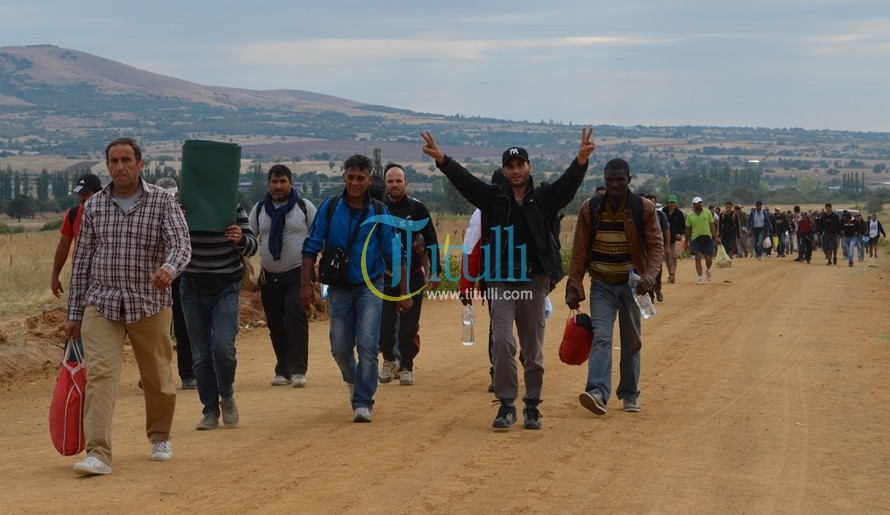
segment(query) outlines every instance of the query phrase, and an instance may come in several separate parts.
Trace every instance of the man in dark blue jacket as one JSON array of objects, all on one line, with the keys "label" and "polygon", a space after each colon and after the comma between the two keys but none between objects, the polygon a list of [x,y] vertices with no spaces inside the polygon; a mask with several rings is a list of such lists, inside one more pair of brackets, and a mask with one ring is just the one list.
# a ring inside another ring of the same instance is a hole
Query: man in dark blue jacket
[{"label": "man in dark blue jacket", "polygon": [[571,202],[582,182],[588,167],[588,159],[596,147],[591,139],[592,131],[584,129],[577,156],[560,178],[550,184],[535,185],[530,176],[532,168],[527,151],[519,147],[511,147],[502,154],[502,170],[506,181],[500,185],[491,185],[475,177],[438,148],[430,132],[422,133],[425,144],[422,151],[435,160],[436,165],[463,196],[481,211],[491,229],[483,248],[487,255],[484,275],[490,291],[493,347],[494,393],[501,404],[492,426],[495,431],[507,431],[516,420],[515,400],[518,394],[518,373],[515,360],[516,344],[513,338],[513,325],[516,325],[523,359],[525,389],[524,429],[541,429],[540,405],[544,371],[542,348],[545,324],[544,305],[547,294],[564,276],[557,238],[553,230],[560,210]]},{"label": "man in dark blue jacket", "polygon": [[302,250],[301,289],[301,301],[306,312],[310,312],[314,294],[311,273],[318,255],[323,250],[319,279],[324,283],[326,270],[332,268],[345,269],[340,284],[329,283],[328,308],[330,319],[330,339],[332,354],[348,387],[355,422],[371,422],[371,416],[378,379],[377,363],[385,265],[384,260],[392,262],[395,253],[400,259],[400,295],[397,299],[399,313],[408,311],[413,303],[408,296],[405,263],[405,251],[396,239],[392,223],[370,223],[371,219],[382,215],[389,219],[389,212],[381,201],[372,199],[369,193],[372,163],[365,155],[355,155],[345,160],[343,178],[345,186],[342,194],[325,201],[320,206]]}]

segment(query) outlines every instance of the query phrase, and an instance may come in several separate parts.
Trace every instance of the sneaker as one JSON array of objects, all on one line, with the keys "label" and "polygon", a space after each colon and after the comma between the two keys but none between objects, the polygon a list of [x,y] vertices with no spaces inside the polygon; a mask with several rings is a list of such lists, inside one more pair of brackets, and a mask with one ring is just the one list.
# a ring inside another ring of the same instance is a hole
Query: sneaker
[{"label": "sneaker", "polygon": [[827,264],[827,266],[830,266],[832,264],[831,259],[828,259]]},{"label": "sneaker", "polygon": [[212,430],[218,427],[219,423],[219,419],[218,415],[209,413],[204,415],[202,419],[196,426],[196,430]]},{"label": "sneaker", "polygon": [[379,378],[379,383],[388,383],[392,381],[397,373],[399,363],[395,360],[390,361],[388,360],[384,360]]},{"label": "sneaker", "polygon": [[173,453],[171,445],[169,441],[165,441],[152,444],[152,451],[150,457],[151,461],[168,461],[172,459]]},{"label": "sneaker", "polygon": [[675,283],[675,274],[669,274],[668,282],[672,284]]},{"label": "sneaker", "polygon": [[834,257],[833,258],[833,265],[836,265],[837,264],[837,260],[836,256]]},{"label": "sneaker", "polygon": [[854,265],[852,261],[849,262],[849,267],[853,267]]},{"label": "sneaker", "polygon": [[359,407],[354,410],[354,423],[371,423],[372,419],[370,408],[364,407]]},{"label": "sneaker", "polygon": [[661,291],[657,291],[659,292],[656,292],[656,298],[658,302],[662,302],[664,301],[664,297]]},{"label": "sneaker", "polygon": [[704,278],[700,276],[697,278],[696,285],[703,285],[704,283]]},{"label": "sneaker", "polygon": [[628,397],[623,400],[623,408],[625,412],[639,412],[642,410],[636,400],[636,397]]},{"label": "sneaker", "polygon": [[410,370],[401,370],[399,373],[399,379],[400,385],[414,385],[413,376],[413,372]]},{"label": "sneaker", "polygon": [[540,419],[542,418],[540,411],[536,407],[526,406],[523,411],[524,419],[523,429],[539,430],[543,427]]},{"label": "sneaker", "polygon": [[307,382],[305,374],[294,374],[291,378],[291,384],[296,388],[301,388],[306,386]]},{"label": "sneaker", "polygon": [[600,393],[596,392],[582,392],[579,396],[579,400],[582,406],[597,415],[606,415],[606,406]]},{"label": "sneaker", "polygon": [[185,390],[194,390],[198,387],[196,385],[196,381],[193,377],[192,379],[184,379],[182,382],[182,389]]},{"label": "sneaker", "polygon": [[223,422],[226,428],[231,428],[237,426],[240,418],[236,403],[233,397],[222,399],[221,404]]},{"label": "sneaker", "polygon": [[282,375],[276,375],[270,382],[271,386],[285,386],[291,384],[291,381],[286,377]]},{"label": "sneaker", "polygon": [[74,464],[73,469],[76,474],[84,476],[93,475],[103,475],[110,474],[112,471],[111,467],[100,460],[92,456],[87,456],[85,459]]},{"label": "sneaker", "polygon": [[710,269],[706,269],[706,272],[707,280],[710,281],[712,280],[712,273]]},{"label": "sneaker", "polygon": [[492,424],[492,428],[496,431],[507,431],[512,426],[516,419],[516,409],[514,405],[509,405],[502,402],[498,411],[497,415]]}]

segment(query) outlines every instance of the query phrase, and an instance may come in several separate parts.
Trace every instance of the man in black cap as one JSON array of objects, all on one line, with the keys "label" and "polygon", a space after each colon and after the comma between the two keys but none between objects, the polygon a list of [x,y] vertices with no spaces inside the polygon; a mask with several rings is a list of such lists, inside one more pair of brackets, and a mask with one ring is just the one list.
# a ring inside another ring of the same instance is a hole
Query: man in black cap
[{"label": "man in black cap", "polygon": [[532,169],[527,150],[519,147],[510,147],[502,155],[502,169],[505,180],[501,186],[491,185],[477,178],[439,149],[431,133],[421,133],[426,145],[421,150],[436,161],[436,165],[466,199],[480,210],[491,228],[491,234],[487,234],[488,256],[484,273],[490,292],[493,346],[494,392],[500,406],[492,425],[494,431],[507,431],[516,420],[515,400],[518,394],[518,373],[515,359],[516,343],[513,338],[513,325],[517,328],[519,343],[523,356],[525,393],[524,429],[541,429],[539,406],[541,399],[544,369],[542,348],[545,323],[544,305],[547,294],[564,276],[558,244],[551,228],[560,210],[573,199],[586,174],[589,157],[595,149],[595,143],[591,140],[592,130],[583,129],[581,141],[576,157],[563,174],[554,183],[535,185],[530,176]]},{"label": "man in black cap", "polygon": [[79,203],[76,207],[68,209],[64,215],[60,232],[61,233],[55,254],[51,278],[51,289],[54,295],[59,299],[63,291],[59,277],[62,269],[67,260],[72,243],[76,240],[84,204],[92,195],[102,189],[101,181],[97,176],[91,173],[86,173],[79,178],[72,192],[78,196]]}]

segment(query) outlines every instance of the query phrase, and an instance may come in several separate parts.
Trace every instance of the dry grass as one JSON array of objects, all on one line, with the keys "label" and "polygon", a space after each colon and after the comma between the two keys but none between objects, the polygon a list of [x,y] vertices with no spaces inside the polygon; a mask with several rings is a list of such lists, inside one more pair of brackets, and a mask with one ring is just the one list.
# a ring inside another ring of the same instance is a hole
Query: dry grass
[{"label": "dry grass", "polygon": [[[27,232],[0,236],[0,302],[0,320],[12,317],[36,315],[45,310],[66,305],[63,300],[56,299],[52,294],[49,286],[54,254],[58,239],[58,233],[53,231],[45,232]],[[70,265],[63,270],[61,281],[66,292],[70,273]]]}]

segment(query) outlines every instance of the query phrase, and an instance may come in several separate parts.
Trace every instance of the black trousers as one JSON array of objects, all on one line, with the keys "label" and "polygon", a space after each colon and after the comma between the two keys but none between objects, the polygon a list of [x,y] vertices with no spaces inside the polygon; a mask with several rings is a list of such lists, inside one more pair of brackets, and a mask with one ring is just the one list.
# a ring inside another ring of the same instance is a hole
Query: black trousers
[{"label": "black trousers", "polygon": [[[395,348],[397,343],[400,356],[400,368],[406,370],[413,370],[413,363],[420,350],[419,321],[424,293],[412,297],[413,305],[407,312],[398,314],[396,302],[387,301],[383,302],[381,317],[380,332],[378,344],[384,360],[391,361],[395,359]],[[422,274],[417,273],[411,276],[409,283],[409,293],[414,291],[425,283]],[[385,277],[384,294],[391,296],[400,296],[399,286],[389,286],[390,277]]]},{"label": "black trousers", "polygon": [[185,319],[182,309],[181,302],[180,285],[181,275],[173,281],[171,286],[173,303],[172,309],[173,327],[174,334],[176,341],[177,363],[178,373],[181,380],[192,380],[195,378],[193,368],[193,360],[190,342]]},{"label": "black trousers", "polygon": [[308,366],[308,320],[300,301],[301,275],[301,267],[279,274],[273,274],[264,271],[260,288],[262,301],[274,353],[276,357],[275,374],[289,378],[295,374],[306,374]]}]

